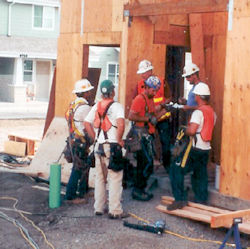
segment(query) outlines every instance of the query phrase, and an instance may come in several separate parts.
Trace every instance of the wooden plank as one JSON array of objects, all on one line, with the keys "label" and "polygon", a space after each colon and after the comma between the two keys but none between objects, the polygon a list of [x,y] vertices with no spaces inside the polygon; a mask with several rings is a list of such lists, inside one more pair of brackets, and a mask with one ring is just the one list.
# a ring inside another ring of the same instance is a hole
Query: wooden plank
[{"label": "wooden plank", "polygon": [[[201,209],[193,207],[189,205],[187,206],[186,206],[183,208],[181,209],[185,210],[201,214],[205,215],[209,215],[210,216],[214,215],[214,212]],[[173,202],[169,201],[163,200],[162,199],[161,204],[169,206],[167,205],[169,205]]]},{"label": "wooden plank", "polygon": [[191,47],[192,59],[193,63],[197,64],[200,69],[199,74],[201,80],[205,82],[206,77],[205,72],[205,65],[204,46],[203,38],[202,21],[201,14],[190,14],[189,16],[190,30],[190,39]]},{"label": "wooden plank", "polygon": [[172,2],[162,3],[140,4],[128,4],[124,5],[124,10],[129,10],[130,14],[130,16],[139,16],[160,15],[164,15],[183,14],[209,12],[216,12],[227,11],[227,0],[217,0],[216,2],[213,0],[202,0],[204,1],[196,0],[198,1],[193,0],[192,2],[183,0],[182,1],[175,2],[177,1]]},{"label": "wooden plank", "polygon": [[26,144],[25,142],[9,141],[5,141],[4,144],[4,152],[8,154],[17,156],[21,156],[21,157],[26,155]]},{"label": "wooden plank", "polygon": [[188,47],[190,46],[189,35],[189,31],[187,27],[173,26],[172,25],[169,29],[169,31],[158,31],[154,32],[154,44],[164,44],[174,46],[179,46]]},{"label": "wooden plank", "polygon": [[[205,205],[192,202],[188,202],[188,205],[191,207],[196,207],[194,208],[205,210],[210,211],[216,214],[218,213],[219,214],[224,214],[230,212],[230,211],[223,209],[222,209],[215,207]],[[171,201],[171,202],[175,199],[172,197],[166,196],[162,196],[162,200],[165,201],[165,200],[167,201]]]},{"label": "wooden plank", "polygon": [[163,212],[163,213],[172,214],[177,216],[186,218],[194,220],[201,221],[206,223],[210,223],[210,217],[211,216],[202,214],[194,213],[190,211],[182,209],[177,209],[172,211],[168,211],[166,208],[166,206],[160,205],[156,206],[156,208],[157,210]]},{"label": "wooden plank", "polygon": [[[248,222],[250,222],[250,209],[246,210],[244,210],[236,211],[225,214],[216,214],[211,217],[211,226],[212,228],[223,227],[228,227],[232,226],[234,217],[235,218],[242,218],[243,223]],[[250,233],[250,230],[249,231]]]}]

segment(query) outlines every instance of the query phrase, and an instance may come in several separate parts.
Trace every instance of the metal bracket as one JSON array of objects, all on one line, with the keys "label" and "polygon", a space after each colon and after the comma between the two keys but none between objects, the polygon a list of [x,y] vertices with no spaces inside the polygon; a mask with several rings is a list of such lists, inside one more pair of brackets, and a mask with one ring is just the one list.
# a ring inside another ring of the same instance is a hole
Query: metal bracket
[{"label": "metal bracket", "polygon": [[128,27],[131,27],[131,25],[133,18],[134,17],[130,16],[130,11],[128,10],[124,10],[123,14],[125,18],[126,17],[129,17],[128,22]]}]

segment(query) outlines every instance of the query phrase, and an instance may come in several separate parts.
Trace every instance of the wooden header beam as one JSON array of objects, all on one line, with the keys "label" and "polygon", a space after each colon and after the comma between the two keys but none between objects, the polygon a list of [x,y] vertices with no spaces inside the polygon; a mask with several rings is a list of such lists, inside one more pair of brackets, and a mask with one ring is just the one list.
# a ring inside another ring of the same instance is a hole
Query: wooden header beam
[{"label": "wooden header beam", "polygon": [[223,12],[227,11],[227,6],[228,0],[194,0],[190,1],[180,0],[182,1],[174,2],[163,3],[145,4],[138,4],[138,3],[130,5],[131,4],[125,4],[123,9],[129,11],[129,16],[146,16],[163,15],[186,14],[194,13],[215,12]]}]

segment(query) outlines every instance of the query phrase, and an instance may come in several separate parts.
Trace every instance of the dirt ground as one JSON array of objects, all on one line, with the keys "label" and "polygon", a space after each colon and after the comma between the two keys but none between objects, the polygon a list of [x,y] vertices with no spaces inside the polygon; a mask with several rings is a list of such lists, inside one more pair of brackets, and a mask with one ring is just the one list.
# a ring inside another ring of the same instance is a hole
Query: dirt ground
[{"label": "dirt ground", "polygon": [[[136,215],[127,219],[129,222],[138,223],[139,217],[152,223],[160,219],[166,221],[166,233],[159,235],[143,231],[134,230],[123,226],[123,221],[119,220],[109,220],[106,214],[102,216],[94,216],[93,209],[94,198],[90,197],[87,204],[75,205],[70,205],[64,202],[62,193],[62,203],[60,207],[55,209],[49,209],[48,204],[49,188],[48,184],[36,181],[32,178],[28,176],[1,171],[0,170],[0,249],[17,249],[36,248],[45,249],[49,248],[64,249],[156,249],[204,249],[219,248],[227,232],[227,229],[211,229],[208,224],[161,213],[154,208],[159,204],[162,195],[172,195],[165,190],[157,188],[153,190],[154,198],[148,202],[139,202],[132,199],[130,195],[131,189],[125,189],[123,193],[123,204],[124,210]],[[0,120],[0,127],[1,141],[8,136],[8,132],[19,130],[25,132],[33,130],[37,135],[42,134],[44,122],[44,120]],[[27,231],[36,244],[35,246],[26,241],[17,227],[13,224],[13,220],[18,221]],[[250,245],[250,236],[241,233],[241,243],[243,248]],[[234,239],[230,238],[229,242],[233,243]],[[62,191],[65,191],[65,186],[62,186]],[[234,248],[229,245],[224,248]]]}]

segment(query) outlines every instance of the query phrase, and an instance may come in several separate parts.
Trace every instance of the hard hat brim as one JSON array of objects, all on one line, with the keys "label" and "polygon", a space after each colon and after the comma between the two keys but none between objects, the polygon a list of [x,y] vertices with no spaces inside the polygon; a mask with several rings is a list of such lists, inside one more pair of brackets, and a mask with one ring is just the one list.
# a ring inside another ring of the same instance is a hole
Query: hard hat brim
[{"label": "hard hat brim", "polygon": [[74,93],[80,93],[89,91],[95,88],[92,86],[91,87],[81,90],[75,90],[75,89],[71,92]]},{"label": "hard hat brim", "polygon": [[146,72],[150,70],[153,70],[153,66],[150,66],[146,69],[139,69],[137,72],[137,74],[141,74]]}]

